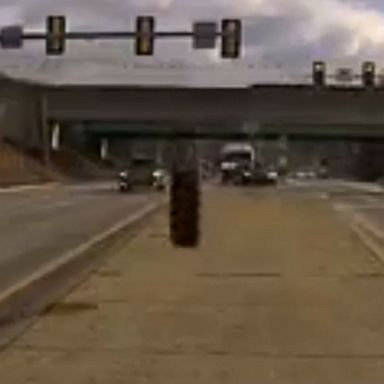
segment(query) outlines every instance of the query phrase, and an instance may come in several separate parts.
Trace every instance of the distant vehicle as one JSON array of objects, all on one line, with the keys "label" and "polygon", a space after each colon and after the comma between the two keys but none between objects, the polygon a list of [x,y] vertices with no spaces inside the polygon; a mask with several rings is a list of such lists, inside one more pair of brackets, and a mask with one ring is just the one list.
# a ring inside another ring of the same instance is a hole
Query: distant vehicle
[{"label": "distant vehicle", "polygon": [[131,161],[130,165],[126,169],[119,173],[118,182],[118,187],[121,192],[126,192],[131,190],[135,187],[151,187],[157,190],[164,190],[166,187],[166,173],[165,169],[161,167],[151,158],[136,158]]},{"label": "distant vehicle", "polygon": [[278,170],[273,167],[269,167],[271,168],[268,168],[266,172],[267,172],[267,176],[269,179],[277,182],[278,178],[279,178],[279,174]]},{"label": "distant vehicle", "polygon": [[304,168],[297,170],[294,174],[295,179],[304,180],[314,179],[318,176],[317,175],[316,171],[311,168]]},{"label": "distant vehicle", "polygon": [[241,171],[240,185],[272,185],[276,184],[278,177],[276,171],[269,171],[264,168],[261,164],[256,164],[256,166],[250,168],[244,167]]},{"label": "distant vehicle", "polygon": [[221,161],[220,165],[221,179],[223,184],[230,183],[238,183],[241,178],[241,174],[244,169],[252,169],[255,163],[256,159],[256,152],[252,145],[247,143],[231,143],[224,146],[221,152]]},{"label": "distant vehicle", "polygon": [[200,173],[202,180],[207,180],[213,177],[214,173],[213,166],[209,161],[203,160],[202,160],[200,164]]},{"label": "distant vehicle", "polygon": [[321,179],[325,179],[329,178],[329,171],[327,167],[320,167],[317,173],[317,176]]},{"label": "distant vehicle", "polygon": [[319,178],[322,179],[326,179],[330,177],[329,163],[328,159],[324,158],[320,161],[320,162],[317,173]]}]

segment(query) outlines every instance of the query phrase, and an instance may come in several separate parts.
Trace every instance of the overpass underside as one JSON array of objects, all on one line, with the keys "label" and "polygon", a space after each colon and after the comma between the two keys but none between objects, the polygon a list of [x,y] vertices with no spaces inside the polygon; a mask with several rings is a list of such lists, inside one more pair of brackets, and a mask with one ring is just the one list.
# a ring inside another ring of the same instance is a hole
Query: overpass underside
[{"label": "overpass underside", "polygon": [[282,135],[299,140],[321,139],[326,140],[382,140],[384,136],[384,89],[374,89],[331,87],[316,89],[309,85],[260,85],[247,88],[219,88],[213,89],[191,88],[151,88],[107,86],[72,86],[46,87],[45,94],[47,109],[46,114],[49,121],[70,124],[80,122],[86,125],[88,133],[97,136],[125,138],[206,139],[240,139],[252,137],[261,137],[267,139],[274,139]]},{"label": "overpass underside", "polygon": [[262,139],[265,140],[278,140],[283,136],[292,141],[331,141],[335,140],[354,141],[384,141],[384,125],[320,125],[322,124],[302,125],[297,124],[289,125],[269,125],[259,126],[255,131],[242,129],[242,126],[226,127],[224,124],[216,126],[202,126],[196,127],[177,125],[160,126],[156,123],[136,124],[130,122],[124,123],[105,123],[85,122],[85,131],[88,135],[103,138],[119,139],[164,140],[236,140]]},{"label": "overpass underside", "polygon": [[66,121],[135,122],[152,122],[181,125],[204,125],[237,124],[245,122],[254,122],[273,125],[312,124],[335,125],[339,124],[362,125],[384,125],[384,89],[367,90],[360,88],[329,88],[317,90],[310,86],[260,86],[252,88],[226,89],[163,88],[73,87],[75,86],[48,88],[45,92],[47,103],[47,114],[50,119]]}]

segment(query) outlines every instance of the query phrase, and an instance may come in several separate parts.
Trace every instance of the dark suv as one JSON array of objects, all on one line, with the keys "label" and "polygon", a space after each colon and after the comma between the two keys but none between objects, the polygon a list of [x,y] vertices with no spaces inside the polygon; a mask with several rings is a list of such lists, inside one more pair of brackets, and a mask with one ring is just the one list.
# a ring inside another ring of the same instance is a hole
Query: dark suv
[{"label": "dark suv", "polygon": [[158,190],[163,190],[166,185],[166,175],[165,170],[156,163],[157,162],[150,158],[136,158],[131,161],[129,166],[119,174],[119,190],[122,192],[128,191],[135,187],[152,187]]}]

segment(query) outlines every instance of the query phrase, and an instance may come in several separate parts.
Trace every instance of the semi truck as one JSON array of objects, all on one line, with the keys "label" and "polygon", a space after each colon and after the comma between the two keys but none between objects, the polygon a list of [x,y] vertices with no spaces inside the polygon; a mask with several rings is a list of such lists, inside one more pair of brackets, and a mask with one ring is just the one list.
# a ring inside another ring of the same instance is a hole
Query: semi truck
[{"label": "semi truck", "polygon": [[275,184],[277,181],[277,173],[273,170],[267,170],[265,166],[257,157],[257,153],[254,147],[248,143],[231,143],[224,146],[221,153],[221,180],[223,184],[248,185],[266,185]]},{"label": "semi truck", "polygon": [[256,152],[252,145],[248,143],[229,143],[224,146],[221,151],[220,169],[221,175],[221,180],[223,184],[232,183],[239,183],[241,175],[241,171],[244,169],[252,170],[256,161]]}]

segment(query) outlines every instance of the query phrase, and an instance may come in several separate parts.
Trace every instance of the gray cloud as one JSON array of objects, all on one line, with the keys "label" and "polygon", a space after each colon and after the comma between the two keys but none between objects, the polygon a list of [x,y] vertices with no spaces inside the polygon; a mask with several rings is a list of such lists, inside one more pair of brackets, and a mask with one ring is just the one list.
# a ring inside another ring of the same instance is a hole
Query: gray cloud
[{"label": "gray cloud", "polygon": [[[308,68],[312,60],[322,58],[341,64],[356,65],[367,58],[381,61],[384,57],[382,47],[384,43],[384,6],[382,0],[212,0],[70,0],[60,2],[56,0],[0,0],[0,24],[22,22],[30,28],[42,28],[46,14],[66,14],[71,27],[79,29],[104,28],[132,28],[134,19],[137,14],[153,14],[157,16],[159,28],[188,28],[193,20],[218,20],[227,16],[240,17],[244,20],[245,63],[251,63],[266,71],[275,68],[277,74],[286,71],[290,73]],[[67,60],[78,58],[93,60],[93,64],[102,66],[103,56],[114,60],[118,63],[138,61],[132,55],[132,44],[100,43],[89,44],[74,44],[69,53],[67,58],[62,60],[65,70],[58,65],[55,70],[71,77],[70,64]],[[210,52],[192,52],[191,43],[162,43],[157,44],[158,56],[151,61],[175,61],[196,64],[215,62],[222,67],[227,66],[218,59],[218,55]],[[42,48],[33,45],[25,48],[22,54],[7,55],[20,61],[28,54],[41,61]],[[125,64],[116,64],[116,72],[119,67]]]}]

